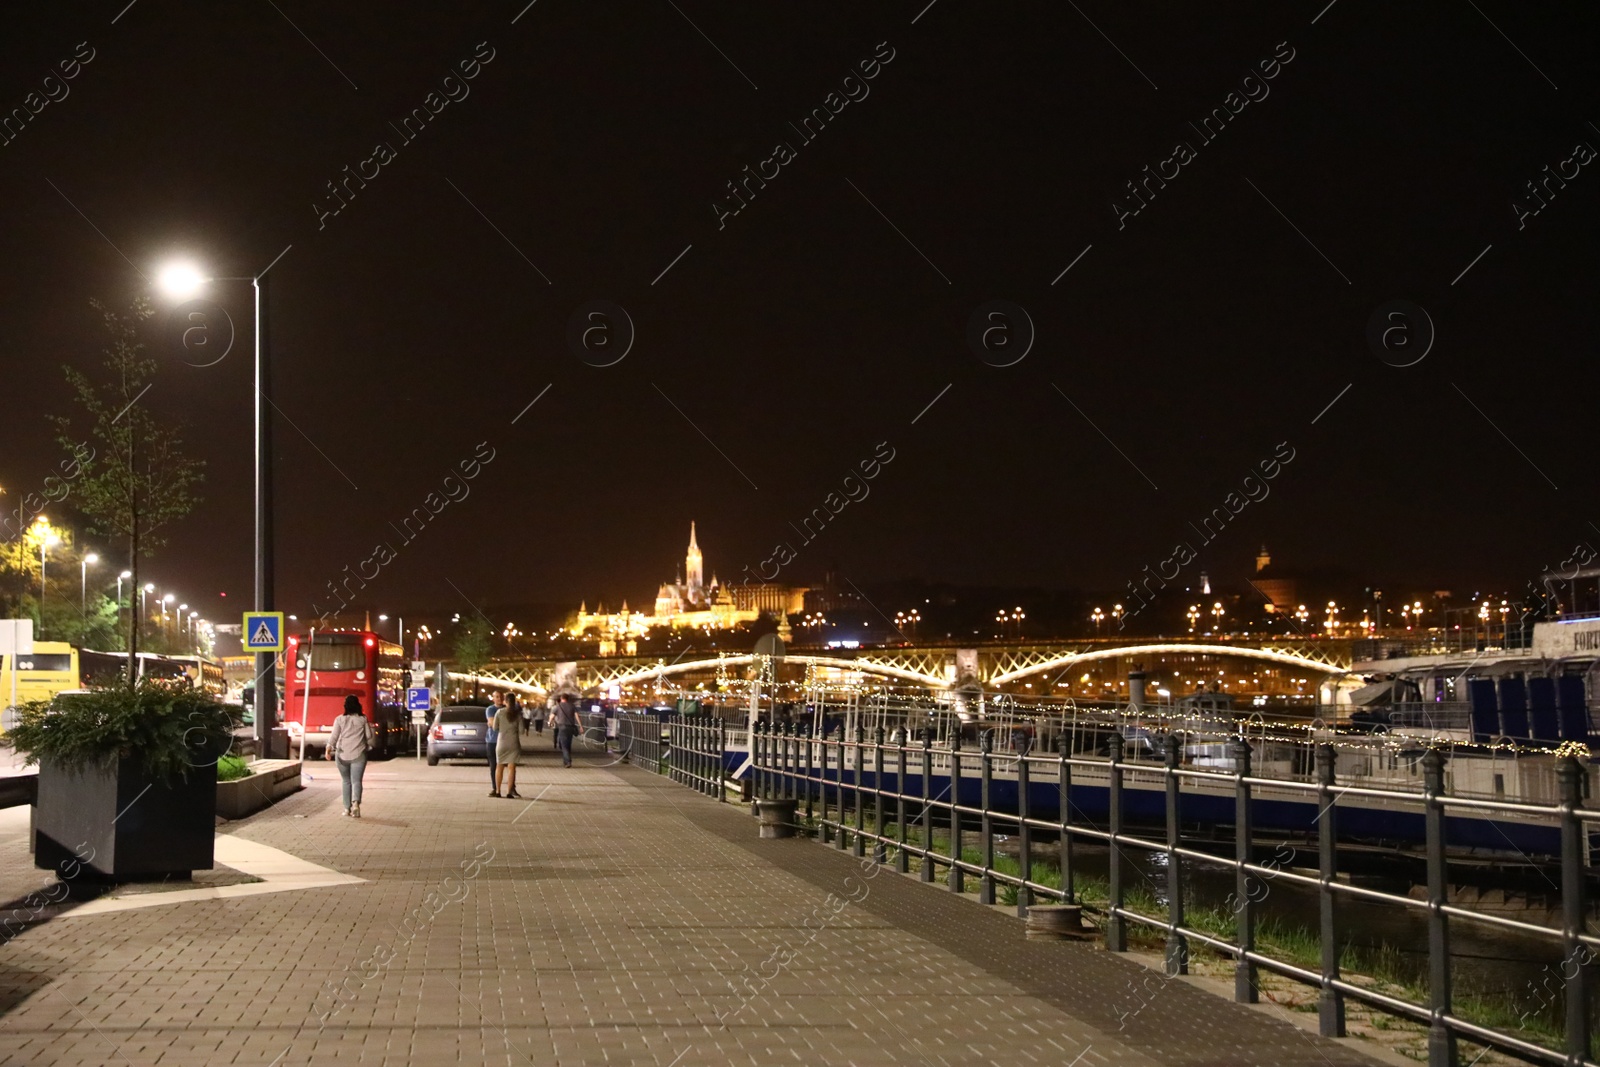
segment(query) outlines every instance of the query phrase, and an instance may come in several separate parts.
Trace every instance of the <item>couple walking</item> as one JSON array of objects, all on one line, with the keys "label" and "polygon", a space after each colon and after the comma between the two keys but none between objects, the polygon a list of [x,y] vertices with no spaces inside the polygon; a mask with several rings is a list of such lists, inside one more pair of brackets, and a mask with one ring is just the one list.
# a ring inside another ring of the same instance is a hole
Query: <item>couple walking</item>
[{"label": "couple walking", "polygon": [[[488,729],[486,738],[491,778],[491,797],[520,798],[516,789],[516,772],[522,751],[522,735],[526,726],[523,711],[518,705],[515,696],[496,691],[493,695],[493,703],[486,710]],[[576,702],[568,695],[563,695],[553,711],[555,741],[565,767],[572,767],[572,741],[579,726]]]}]

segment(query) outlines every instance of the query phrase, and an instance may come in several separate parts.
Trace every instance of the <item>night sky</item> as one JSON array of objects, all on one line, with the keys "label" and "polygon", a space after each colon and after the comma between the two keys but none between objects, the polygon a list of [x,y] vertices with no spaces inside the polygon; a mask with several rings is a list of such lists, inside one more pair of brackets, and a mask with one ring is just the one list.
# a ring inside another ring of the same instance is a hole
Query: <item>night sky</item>
[{"label": "night sky", "polygon": [[[603,5],[557,0],[411,5],[114,1],[7,10],[0,110],[55,95],[0,152],[0,482],[12,507],[59,459],[45,415],[71,408],[61,364],[95,367],[101,337],[90,299],[127,304],[174,253],[228,276],[271,268],[280,607],[305,613],[323,586],[385,542],[396,551],[357,607],[420,612],[524,601],[648,604],[697,522],[708,569],[731,581],[791,546],[779,581],[815,582],[831,564],[859,583],[901,579],[1118,590],[1187,540],[1213,578],[1242,578],[1263,539],[1279,562],[1424,587],[1518,588],[1584,540],[1600,543],[1593,460],[1599,166],[1595,6],[1468,1],[1398,7],[1361,0],[1152,7],[1109,3],[749,4],[688,0]],[[150,577],[221,620],[251,591],[250,288],[215,285],[240,338],[220,364],[194,368],[151,335],[164,369],[146,404],[189,419],[189,445],[209,463],[203,503],[148,565]],[[637,338],[613,366],[624,327],[609,313],[611,349],[574,345],[573,315],[595,300],[623,307]],[[1369,318],[1400,299],[1424,308],[1437,337],[1419,363],[1426,327],[1406,310],[1410,348],[1369,345]],[[391,526],[435,492],[463,491],[408,544]],[[971,328],[974,312],[995,300],[1024,309],[1037,334],[1029,349],[1017,314]],[[1208,545],[1188,524],[1253,494]],[[847,501],[809,543],[794,527],[830,497]],[[445,476],[491,454],[463,490]],[[409,141],[397,126],[416,108],[429,119]],[[325,183],[368,174],[341,202]]]}]

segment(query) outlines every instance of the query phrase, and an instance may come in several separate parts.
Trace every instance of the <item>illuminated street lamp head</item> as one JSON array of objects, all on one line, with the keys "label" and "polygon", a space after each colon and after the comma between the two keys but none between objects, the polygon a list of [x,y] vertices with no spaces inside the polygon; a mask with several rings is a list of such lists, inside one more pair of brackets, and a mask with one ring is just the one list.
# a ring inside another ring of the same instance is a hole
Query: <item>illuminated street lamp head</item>
[{"label": "illuminated street lamp head", "polygon": [[86,564],[93,565],[98,563],[99,559],[98,555],[94,553],[88,553],[83,560]]},{"label": "illuminated street lamp head", "polygon": [[119,578],[125,580],[131,578],[132,574],[131,570],[124,570],[120,573]]},{"label": "illuminated street lamp head", "polygon": [[208,280],[192,262],[178,261],[163,266],[158,272],[156,280],[158,287],[164,295],[176,299],[185,299],[195,296],[204,286]]},{"label": "illuminated street lamp head", "polygon": [[146,583],[144,587],[143,586],[145,592],[152,592],[156,589],[153,583]]}]

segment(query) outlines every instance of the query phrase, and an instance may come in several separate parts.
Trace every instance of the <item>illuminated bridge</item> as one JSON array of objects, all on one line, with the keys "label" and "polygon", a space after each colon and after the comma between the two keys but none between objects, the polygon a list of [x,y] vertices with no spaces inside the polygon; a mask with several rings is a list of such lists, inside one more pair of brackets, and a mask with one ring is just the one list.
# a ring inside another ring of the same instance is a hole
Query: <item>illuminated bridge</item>
[{"label": "illuminated bridge", "polygon": [[[858,672],[899,684],[939,690],[974,682],[992,690],[1119,659],[1135,662],[1165,655],[1202,656],[1243,660],[1304,671],[1314,677],[1348,673],[1353,663],[1352,640],[1213,639],[1161,639],[1140,641],[1100,640],[999,644],[960,648],[953,645],[838,648],[794,646],[782,657],[785,664]],[[475,675],[453,672],[451,677],[530,692],[549,692],[553,686],[570,686],[586,693],[597,693],[612,685],[626,686],[694,675],[745,676],[759,656],[744,652],[689,651],[672,660],[664,656],[608,656],[566,661],[522,659],[497,660]]]}]

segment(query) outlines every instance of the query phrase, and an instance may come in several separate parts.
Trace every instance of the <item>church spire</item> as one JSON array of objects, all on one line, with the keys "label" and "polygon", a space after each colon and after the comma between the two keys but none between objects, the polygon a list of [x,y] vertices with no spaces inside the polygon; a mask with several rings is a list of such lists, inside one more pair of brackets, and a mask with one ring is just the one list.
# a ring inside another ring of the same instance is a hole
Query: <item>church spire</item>
[{"label": "church spire", "polygon": [[685,593],[687,602],[693,606],[699,606],[704,601],[704,584],[703,557],[697,542],[695,522],[691,521],[691,536],[685,560]]}]

